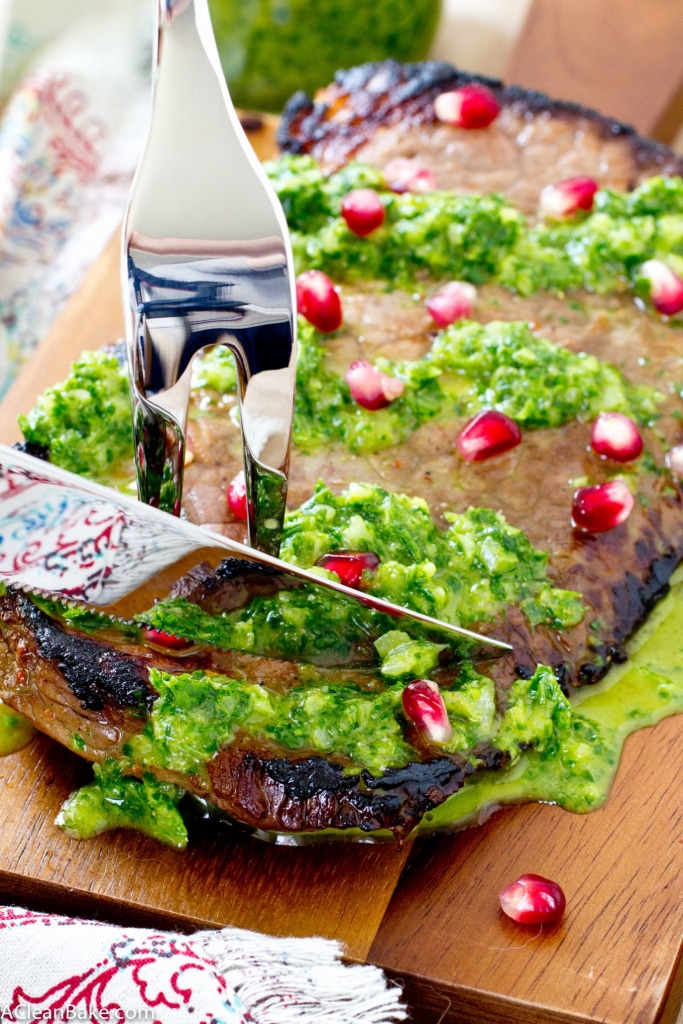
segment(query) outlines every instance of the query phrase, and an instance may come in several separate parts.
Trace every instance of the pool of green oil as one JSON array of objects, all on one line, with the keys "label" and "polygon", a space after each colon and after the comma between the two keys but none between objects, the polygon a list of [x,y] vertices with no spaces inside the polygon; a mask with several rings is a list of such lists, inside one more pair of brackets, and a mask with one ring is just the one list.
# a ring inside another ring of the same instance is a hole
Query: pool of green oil
[{"label": "pool of green oil", "polygon": [[[414,834],[460,828],[484,819],[490,811],[501,806],[536,801],[553,802],[573,811],[586,812],[599,807],[606,798],[617,769],[624,741],[631,733],[683,711],[683,570],[679,570],[672,582],[672,589],[631,643],[628,662],[612,669],[603,682],[592,687],[586,687],[572,698],[573,711],[580,730],[571,747],[571,758],[549,757],[532,752],[524,754],[515,765],[506,770],[478,773],[456,794],[425,816]],[[11,753],[26,745],[35,733],[34,727],[22,716],[0,703],[0,756]],[[339,838],[339,834],[298,835],[295,841],[302,842]],[[344,838],[355,838],[346,831]],[[359,832],[357,838],[368,838]]]},{"label": "pool of green oil", "polygon": [[20,749],[28,743],[36,733],[36,729],[26,718],[0,702],[0,757],[12,753]]},{"label": "pool of green oil", "polygon": [[583,689],[572,698],[573,713],[585,723],[582,731],[589,735],[594,724],[598,742],[582,742],[574,747],[575,760],[564,764],[561,758],[545,758],[535,752],[524,754],[517,763],[507,770],[481,773],[469,780],[459,792],[424,817],[415,834],[443,829],[450,830],[483,820],[489,812],[501,806],[536,801],[552,802],[573,811],[588,812],[604,803],[617,770],[623,745],[629,734],[683,711],[683,572],[678,570],[669,593],[629,645],[629,661],[612,669],[601,683]]}]

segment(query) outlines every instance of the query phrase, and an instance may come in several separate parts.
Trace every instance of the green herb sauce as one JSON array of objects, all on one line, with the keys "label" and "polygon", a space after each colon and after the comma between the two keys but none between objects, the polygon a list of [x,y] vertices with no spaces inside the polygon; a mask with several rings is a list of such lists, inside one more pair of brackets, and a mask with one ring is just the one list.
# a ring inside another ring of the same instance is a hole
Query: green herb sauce
[{"label": "green herb sauce", "polygon": [[656,723],[666,717],[683,712],[683,644],[680,625],[683,620],[683,583],[679,572],[671,593],[654,611],[648,623],[633,639],[628,663],[612,669],[606,678],[594,687],[585,687],[572,697],[570,726],[545,750],[525,751],[514,766],[501,772],[484,772],[467,782],[461,791],[427,814],[417,829],[417,833],[443,829],[449,830],[473,823],[492,806],[538,801],[552,802],[576,813],[590,812],[604,803],[618,766],[623,744],[631,733]]},{"label": "green herb sauce", "polygon": [[[213,618],[183,599],[162,601],[140,620],[202,644],[308,660],[334,653],[343,658],[359,646],[376,658],[377,685],[329,684],[309,664],[299,685],[285,694],[239,679],[199,672],[183,675],[153,673],[159,694],[143,730],[125,752],[128,761],[95,767],[95,781],[66,801],[59,822],[74,836],[94,835],[110,827],[133,827],[182,849],[187,839],[175,787],[125,773],[152,767],[203,775],[205,762],[242,730],[288,750],[341,755],[352,772],[406,764],[417,754],[408,741],[400,694],[408,679],[438,671],[444,646],[395,628],[395,621],[341,599],[304,589],[255,600],[248,608]],[[598,192],[593,212],[562,223],[530,223],[501,196],[396,195],[385,190],[378,170],[356,164],[326,178],[309,158],[283,158],[270,171],[285,208],[302,268],[320,267],[339,280],[363,277],[409,284],[419,277],[496,281],[521,294],[576,289],[646,292],[637,270],[643,261],[657,256],[683,272],[683,181],[653,178],[631,193]],[[648,423],[656,414],[659,397],[652,389],[632,387],[617,369],[585,354],[574,354],[535,336],[526,323],[459,323],[439,333],[424,359],[376,365],[404,382],[404,395],[387,409],[368,413],[355,404],[345,383],[326,367],[326,341],[307,324],[302,326],[294,441],[303,450],[338,442],[361,453],[400,443],[421,424],[436,417],[466,417],[483,408],[498,408],[527,429],[557,426],[610,409]],[[454,732],[443,750],[473,755],[479,743],[492,743],[511,757],[507,771],[477,775],[460,792],[427,816],[419,829],[450,828],[474,820],[487,804],[551,799],[574,811],[588,811],[605,799],[627,733],[683,708],[683,676],[677,630],[683,602],[680,588],[658,611],[661,623],[651,639],[643,641],[626,670],[612,671],[606,683],[567,702],[550,670],[540,665],[532,678],[513,683],[506,708],[497,708],[494,684],[463,660],[442,692]],[[520,605],[533,626],[544,621],[559,629],[578,623],[586,610],[578,594],[551,588],[546,576],[546,556],[495,512],[481,508],[447,516],[448,529],[436,528],[425,502],[359,483],[338,497],[321,483],[308,503],[287,517],[282,557],[311,568],[324,553],[342,549],[377,552],[381,566],[363,577],[364,590],[464,626],[497,618],[509,604]],[[113,356],[86,353],[65,383],[47,391],[21,425],[26,439],[49,446],[54,463],[98,479],[111,479],[120,460],[131,459],[132,443],[127,377]],[[355,237],[338,214],[342,195],[360,185],[378,188],[387,211],[385,225],[365,239]],[[196,369],[198,387],[224,394],[236,387],[233,359],[225,350],[214,350]],[[104,623],[86,614],[76,624],[97,631]],[[23,732],[20,716],[7,716],[8,731]]]},{"label": "green herb sauce", "polygon": [[73,366],[69,375],[64,382],[46,390],[28,415],[19,417],[19,425],[26,440],[49,447],[52,462],[66,469],[99,481],[108,480],[113,466],[123,458],[132,458],[133,450],[131,405],[127,373],[114,356],[99,352],[86,352]]},{"label": "green herb sauce", "polygon": [[[578,594],[551,587],[546,578],[547,555],[532,546],[522,531],[511,526],[501,514],[487,509],[471,509],[461,514],[447,513],[448,530],[435,526],[425,501],[365,484],[356,484],[337,497],[321,482],[308,502],[286,516],[281,555],[284,560],[309,569],[324,555],[335,550],[373,551],[381,560],[377,570],[363,574],[363,590],[446,621],[465,626],[495,618],[511,603],[528,610],[534,623],[547,622],[561,629],[582,620],[585,608]],[[253,600],[247,608],[213,617],[181,597],[161,601],[139,617],[142,622],[199,643],[259,653],[309,659],[328,651],[342,658],[394,626],[391,618],[356,605],[337,594],[304,588]]]},{"label": "green herb sauce", "polygon": [[[652,388],[632,386],[615,367],[583,352],[577,354],[536,336],[525,322],[460,322],[440,332],[424,359],[394,363],[384,359],[377,360],[378,368],[404,381],[404,394],[385,409],[367,411],[354,401],[345,379],[328,370],[325,337],[300,318],[296,403],[292,443],[304,452],[339,443],[356,452],[372,452],[401,443],[422,424],[431,420],[465,418],[485,408],[494,408],[514,418],[524,430],[559,426],[574,418],[595,416],[602,411],[621,411],[643,423],[652,420],[662,396]],[[109,481],[119,463],[132,459],[132,429],[126,370],[112,358],[86,352],[63,383],[47,391],[20,424],[26,439],[48,445],[53,463],[95,479]],[[225,349],[214,349],[198,363],[195,379],[198,386],[223,395],[236,388],[233,356]]]},{"label": "green herb sauce", "polygon": [[382,370],[402,380],[405,392],[387,408],[371,411],[361,408],[354,400],[344,379],[326,369],[325,338],[309,325],[301,325],[293,441],[302,451],[312,451],[336,442],[356,452],[372,452],[401,443],[422,423],[435,419],[452,420],[470,416],[483,409],[495,409],[512,417],[524,429],[557,427],[577,417],[589,418],[605,410],[625,413],[644,423],[652,418],[662,397],[651,388],[632,386],[615,367],[588,354],[571,352],[535,335],[527,323],[495,321],[485,324],[463,321],[438,332],[430,352],[420,360],[393,363],[383,358],[375,364]]},{"label": "green herb sauce", "polygon": [[8,755],[20,749],[29,743],[37,733],[35,727],[22,715],[0,702],[0,756]]},{"label": "green herb sauce", "polygon": [[184,849],[187,843],[187,829],[177,806],[183,792],[175,786],[160,782],[147,773],[140,779],[124,775],[120,766],[111,759],[100,765],[93,765],[94,781],[74,792],[61,807],[56,823],[71,837],[79,839],[91,838],[114,828],[133,829],[177,849]]},{"label": "green herb sauce", "polygon": [[[376,775],[391,767],[400,767],[416,759],[416,752],[404,738],[406,722],[401,703],[402,684],[398,684],[379,693],[366,693],[359,687],[344,685],[297,686],[284,695],[245,680],[198,671],[181,676],[152,670],[151,681],[159,694],[143,732],[132,739],[123,752],[134,764],[149,768],[158,767],[202,777],[206,774],[205,764],[222,748],[230,744],[241,729],[258,739],[274,741],[286,750],[348,757],[351,771],[365,768]],[[569,706],[551,670],[540,666],[532,679],[513,686],[508,707],[502,717],[496,715],[492,681],[476,674],[471,668],[465,670],[460,685],[445,694],[446,705],[454,720],[454,737],[442,745],[443,751],[468,753],[477,742],[489,741],[516,759],[522,748],[535,747],[542,751],[559,742],[570,716]]]},{"label": "green herb sauce", "polygon": [[[618,766],[623,743],[630,734],[683,711],[683,645],[680,628],[683,613],[683,587],[680,571],[675,585],[631,643],[631,658],[625,665],[614,668],[601,684],[581,690],[567,703],[561,695],[555,700],[544,669],[536,673],[534,687],[537,707],[530,710],[530,721],[535,723],[534,749],[522,749],[513,764],[503,771],[476,773],[459,792],[426,815],[415,831],[417,835],[438,830],[450,831],[473,824],[496,807],[534,801],[553,802],[575,813],[588,813],[601,805],[606,798]],[[476,680],[463,677],[460,687],[444,694],[454,731],[487,721],[476,693],[487,690],[484,676]],[[79,813],[69,816],[71,833],[81,838],[98,833],[92,818]],[[530,737],[523,717],[513,710],[508,718],[509,727],[498,731],[503,743],[506,737]],[[300,843],[324,841],[337,835],[332,831],[298,835]],[[367,839],[367,834],[350,829],[344,837]],[[97,801],[93,803],[94,822],[100,821]],[[108,792],[102,773],[98,781],[104,795]],[[121,797],[115,773],[114,799]],[[471,733],[465,741],[470,748],[477,734]],[[390,838],[388,834],[378,833],[373,838]],[[69,799],[77,807],[78,793]],[[138,787],[138,781],[125,779]]]},{"label": "green herb sauce", "polygon": [[[600,293],[642,288],[637,269],[649,258],[664,258],[680,273],[683,269],[683,179],[653,177],[628,194],[602,189],[596,194],[593,211],[564,222],[531,223],[501,195],[458,196],[448,192],[397,195],[387,190],[379,169],[353,164],[328,178],[310,157],[285,156],[267,166],[270,178],[279,195],[292,231],[295,256],[301,269],[321,268],[336,280],[378,279],[407,284],[418,276],[465,279],[476,284],[494,280],[525,296],[540,290],[562,293],[581,288]],[[385,223],[370,235],[359,239],[347,226],[340,214],[341,197],[352,187],[373,187],[380,193],[385,209]]]},{"label": "green herb sauce", "polygon": [[210,0],[210,8],[221,61],[235,103],[249,109],[279,112],[292,94],[302,89],[311,94],[331,81],[338,68],[391,57],[403,61],[420,60],[426,55],[439,17],[440,0],[375,0],[370,4],[360,4],[355,0],[317,0],[314,6],[305,0]]}]

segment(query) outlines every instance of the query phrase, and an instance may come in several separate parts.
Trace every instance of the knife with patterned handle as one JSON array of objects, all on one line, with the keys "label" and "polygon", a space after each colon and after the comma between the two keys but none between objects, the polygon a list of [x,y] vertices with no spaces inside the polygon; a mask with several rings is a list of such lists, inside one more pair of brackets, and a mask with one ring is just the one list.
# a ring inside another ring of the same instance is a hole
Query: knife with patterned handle
[{"label": "knife with patterned handle", "polygon": [[355,601],[396,618],[407,618],[439,632],[453,634],[483,645],[510,650],[509,644],[453,625],[333,581],[141,503],[19,451],[0,445],[0,582],[30,591],[117,614],[117,604],[125,599],[126,616],[146,609],[157,599],[166,596],[173,580],[203,560],[214,567],[227,556],[245,560],[248,573],[261,567],[265,574],[282,573],[300,582],[338,592]]}]

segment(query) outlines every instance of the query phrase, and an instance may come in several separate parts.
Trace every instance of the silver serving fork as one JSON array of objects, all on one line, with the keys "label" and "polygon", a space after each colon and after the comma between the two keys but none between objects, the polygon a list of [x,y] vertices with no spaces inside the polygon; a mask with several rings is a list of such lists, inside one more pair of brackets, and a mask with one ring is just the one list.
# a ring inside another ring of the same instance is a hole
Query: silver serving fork
[{"label": "silver serving fork", "polygon": [[196,354],[214,345],[225,345],[235,354],[243,441],[250,545],[277,556],[284,517],[295,380],[295,292],[292,255],[284,214],[236,117],[221,68],[206,0],[157,0],[156,67],[151,125],[146,147],[134,181],[123,229],[122,278],[133,405],[137,479],[140,500],[179,515],[192,361]]}]

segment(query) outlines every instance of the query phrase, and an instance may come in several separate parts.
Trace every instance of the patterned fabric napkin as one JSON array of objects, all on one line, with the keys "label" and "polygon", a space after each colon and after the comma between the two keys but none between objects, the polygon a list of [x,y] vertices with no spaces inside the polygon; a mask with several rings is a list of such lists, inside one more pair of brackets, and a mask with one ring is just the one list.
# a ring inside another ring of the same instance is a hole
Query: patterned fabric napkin
[{"label": "patterned fabric napkin", "polygon": [[22,0],[14,5],[5,58],[3,89],[17,81],[5,99],[0,124],[0,398],[22,362],[27,357],[121,220],[130,183],[144,140],[149,105],[151,49],[150,4],[141,0],[103,0],[85,5],[81,0]]},{"label": "patterned fabric napkin", "polygon": [[387,986],[380,970],[371,966],[344,965],[339,962],[340,949],[337,943],[320,939],[276,939],[237,929],[198,932],[190,936],[137,928],[124,929],[100,922],[88,922],[11,907],[0,908],[0,1021],[131,1021],[152,1024],[352,1024],[386,1024],[407,1019],[398,988]]}]

